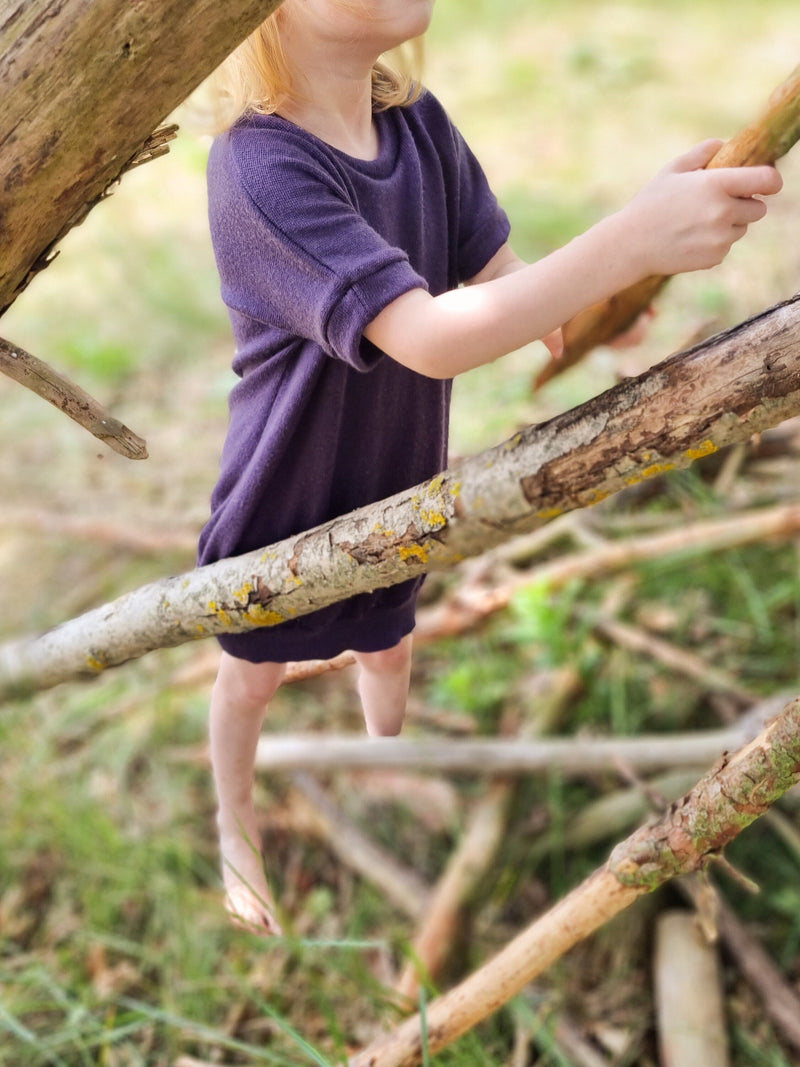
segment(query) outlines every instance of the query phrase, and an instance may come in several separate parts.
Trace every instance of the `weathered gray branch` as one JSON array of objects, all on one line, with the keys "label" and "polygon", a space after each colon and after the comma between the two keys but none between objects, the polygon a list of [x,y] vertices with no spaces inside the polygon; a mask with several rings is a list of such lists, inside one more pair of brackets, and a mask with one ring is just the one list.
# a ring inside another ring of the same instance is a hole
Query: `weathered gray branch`
[{"label": "weathered gray branch", "polygon": [[435,568],[445,568],[572,509],[588,506],[631,484],[678,467],[800,413],[800,297],[795,297],[611,390],[541,426],[530,427],[503,444],[470,459],[423,484],[267,548],[148,585],[34,639],[19,641],[0,649],[0,695],[52,686],[69,678],[94,674],[160,647],[172,646],[213,634],[271,626],[360,592],[388,586]]}]

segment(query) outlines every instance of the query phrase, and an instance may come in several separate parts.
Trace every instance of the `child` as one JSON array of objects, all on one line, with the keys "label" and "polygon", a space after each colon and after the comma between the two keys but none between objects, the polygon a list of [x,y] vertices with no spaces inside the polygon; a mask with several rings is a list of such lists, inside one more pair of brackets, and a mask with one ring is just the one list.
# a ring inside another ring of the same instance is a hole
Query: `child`
[{"label": "child", "polygon": [[[720,142],[704,142],[665,168],[627,206],[543,260],[527,266],[508,245],[509,225],[472,154],[435,98],[378,61],[385,51],[425,33],[434,0],[287,0],[227,62],[238,121],[214,142],[209,161],[210,222],[217,261],[237,343],[230,425],[209,521],[201,538],[200,564],[262,547],[432,477],[445,467],[450,378],[541,338],[557,353],[560,326],[576,313],[649,274],[671,274],[713,266],[767,209],[759,197],[779,191],[781,180],[772,167],[702,171]],[[227,907],[237,921],[267,933],[279,932],[257,848],[259,838],[252,800],[253,756],[267,704],[281,682],[287,661],[332,657],[349,647],[359,663],[359,691],[370,736],[394,735],[401,729],[409,681],[414,607],[419,580],[351,599],[278,626],[220,638],[223,654],[211,704],[210,736]]]}]

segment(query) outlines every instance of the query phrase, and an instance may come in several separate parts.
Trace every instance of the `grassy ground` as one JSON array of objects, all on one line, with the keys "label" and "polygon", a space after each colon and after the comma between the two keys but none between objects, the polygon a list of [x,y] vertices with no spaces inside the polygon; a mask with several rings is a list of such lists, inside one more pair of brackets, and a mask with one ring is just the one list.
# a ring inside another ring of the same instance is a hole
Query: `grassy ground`
[{"label": "grassy ground", "polygon": [[[272,873],[294,934],[270,946],[228,927],[221,914],[209,777],[195,750],[204,740],[208,679],[185,680],[206,650],[185,648],[152,655],[88,686],[73,684],[5,708],[0,719],[0,1064],[145,1065],[334,1063],[401,1015],[386,976],[405,959],[414,924],[312,836],[297,831],[295,794],[283,778],[258,782]],[[230,342],[205,228],[203,174],[207,140],[185,133],[167,158],[128,176],[119,191],[64,242],[62,256],[15,304],[0,332],[72,374],[150,442],[151,460],[135,465],[110,453],[42,402],[3,379],[0,394],[6,444],[0,472],[1,637],[45,628],[153,578],[192,566],[188,544],[139,553],[93,536],[65,536],[61,514],[192,538],[204,520],[226,421]],[[617,3],[438,0],[427,75],[479,154],[513,220],[514,243],[524,255],[540,255],[618,205],[668,158],[708,135],[728,136],[751,117],[772,86],[794,67],[794,2],[743,0],[733,19],[713,0]],[[534,585],[480,632],[428,645],[417,655],[413,698],[424,707],[468,716],[475,731],[492,736],[535,715],[534,686],[545,670],[569,667],[580,681],[560,728],[618,735],[717,726],[721,707],[704,686],[598,637],[586,613],[601,609],[698,653],[758,695],[799,688],[800,570],[795,544],[653,560],[619,578],[580,583],[555,596]],[[800,210],[800,157],[783,165],[788,189],[769,217],[717,270],[674,282],[644,348],[619,358],[604,350],[536,396],[529,383],[543,352],[533,347],[457,382],[452,450],[469,453],[578,402],[679,347],[698,331],[728,325],[796,291],[800,253],[791,235]],[[649,969],[653,914],[676,899],[667,892],[647,901],[577,951],[472,1035],[434,1059],[441,1065],[576,1064],[559,1036],[558,1021],[571,1017],[611,1064],[656,1064]],[[567,830],[587,804],[621,784],[616,774],[571,781],[554,772],[519,784],[501,854],[465,916],[463,944],[446,982],[477,963],[604,859],[611,840],[572,849]],[[800,862],[796,810],[786,806],[781,821],[755,826],[731,850],[732,861],[763,886],[758,899],[725,885],[740,915],[752,922],[791,984],[800,981]],[[479,779],[440,783],[439,804],[423,815],[340,773],[326,784],[347,815],[433,884],[484,786]],[[672,477],[651,500],[634,498],[600,515],[623,515],[630,532],[649,522],[688,522],[743,506],[796,497],[790,467],[748,467],[724,491],[711,470]],[[359,728],[352,677],[346,672],[282,691],[271,714],[271,730]],[[729,960],[723,959],[729,1025],[735,1064],[782,1067],[796,1061]],[[415,717],[410,734],[443,729]],[[511,1061],[516,1040],[529,1057]]]}]

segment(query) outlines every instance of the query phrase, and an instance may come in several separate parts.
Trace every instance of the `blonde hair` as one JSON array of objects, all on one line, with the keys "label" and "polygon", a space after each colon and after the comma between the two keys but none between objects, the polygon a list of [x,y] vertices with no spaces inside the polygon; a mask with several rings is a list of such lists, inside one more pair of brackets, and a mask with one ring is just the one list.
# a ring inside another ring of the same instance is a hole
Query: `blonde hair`
[{"label": "blonde hair", "polygon": [[[282,13],[279,7],[232,53],[214,73],[210,80],[216,132],[224,131],[245,113],[271,114],[280,109],[283,104],[297,97],[282,45],[279,22]],[[372,68],[372,99],[374,111],[382,111],[394,106],[407,106],[418,99],[422,88],[419,79],[422,63],[422,40],[415,39],[380,58]],[[339,0],[345,6],[353,0]]]}]

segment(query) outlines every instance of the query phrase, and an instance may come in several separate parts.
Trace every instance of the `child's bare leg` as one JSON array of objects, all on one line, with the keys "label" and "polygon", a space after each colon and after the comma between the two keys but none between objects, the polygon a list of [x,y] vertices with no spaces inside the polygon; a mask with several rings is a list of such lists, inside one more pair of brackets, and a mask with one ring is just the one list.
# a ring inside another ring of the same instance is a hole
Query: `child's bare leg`
[{"label": "child's bare leg", "polygon": [[272,899],[265,879],[252,793],[255,753],[267,705],[282,681],[285,671],[285,664],[267,663],[255,664],[223,654],[211,701],[210,728],[211,760],[218,800],[218,822],[223,880],[227,891],[226,906],[233,916],[243,924],[270,933],[281,933],[280,928],[271,911]]},{"label": "child's bare leg", "polygon": [[397,735],[401,729],[405,712],[409,687],[411,664],[412,634],[408,634],[393,648],[373,653],[354,653],[360,672],[358,685],[368,733],[374,737]]}]

